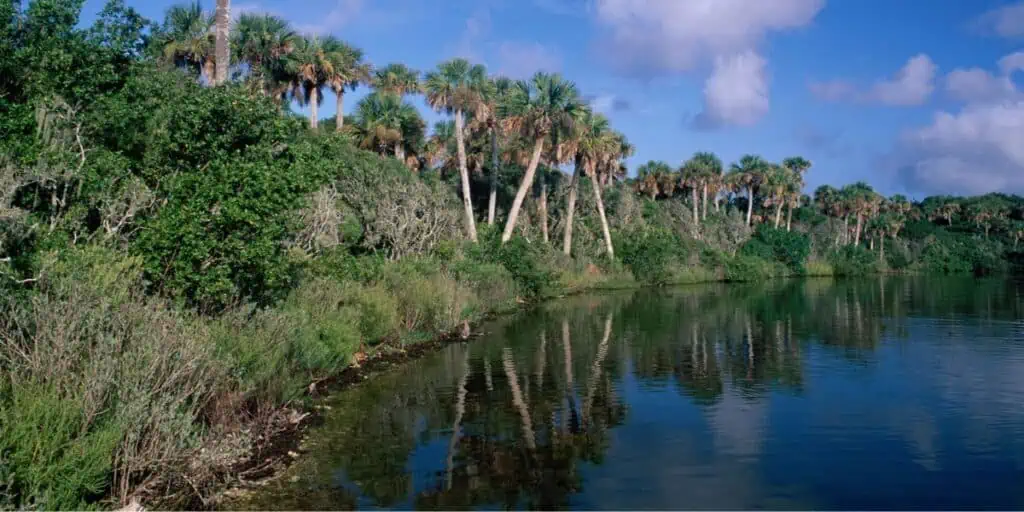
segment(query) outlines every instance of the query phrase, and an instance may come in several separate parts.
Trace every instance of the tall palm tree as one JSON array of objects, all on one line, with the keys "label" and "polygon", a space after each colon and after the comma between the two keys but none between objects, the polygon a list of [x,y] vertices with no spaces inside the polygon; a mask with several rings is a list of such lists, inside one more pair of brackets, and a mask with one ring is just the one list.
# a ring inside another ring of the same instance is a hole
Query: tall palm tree
[{"label": "tall palm tree", "polygon": [[791,230],[792,215],[794,208],[799,206],[799,199],[801,196],[804,185],[804,176],[813,164],[808,160],[799,156],[784,158],[782,165],[793,173],[793,179],[791,183],[787,194],[788,198],[787,202],[788,206],[787,215],[787,231]]},{"label": "tall palm tree", "polygon": [[[714,153],[706,152],[697,152],[683,164],[682,169],[684,183],[691,188],[691,198],[695,222],[699,225],[701,218],[706,218],[707,212],[707,198],[710,184],[716,177],[721,175],[722,169],[722,163]],[[698,202],[703,203],[702,213],[698,213]],[[699,191],[702,198],[698,201],[697,196]]]},{"label": "tall palm tree", "polygon": [[600,181],[600,170],[609,168],[612,160],[617,162],[620,149],[620,142],[616,133],[611,130],[610,123],[607,118],[600,114],[587,110],[578,124],[577,152],[581,156],[586,174],[592,183],[594,196],[598,207],[602,230],[609,258],[614,258],[614,249],[602,199]]},{"label": "tall palm tree", "polygon": [[477,235],[472,204],[465,143],[465,112],[482,109],[485,105],[483,100],[485,91],[481,90],[486,81],[486,69],[481,65],[471,65],[467,60],[459,58],[444,62],[438,65],[438,69],[427,73],[422,87],[425,92],[428,104],[437,111],[443,111],[454,117],[455,127],[455,135],[467,229],[470,239],[476,243]]},{"label": "tall palm tree", "polygon": [[[829,185],[822,185],[817,188],[814,193],[814,202],[818,209],[826,216],[838,217],[843,215],[843,204],[841,195],[839,190]],[[841,237],[837,235],[835,242],[835,246],[839,245]]]},{"label": "tall palm tree", "polygon": [[164,23],[156,37],[161,53],[161,60],[181,68],[185,68],[201,78],[205,77],[208,82],[213,83],[215,73],[214,60],[213,15],[203,11],[199,1],[184,5],[176,5],[169,8],[165,15]]},{"label": "tall palm tree", "polygon": [[745,188],[747,195],[747,203],[746,224],[751,226],[753,205],[758,191],[763,181],[765,171],[768,167],[768,162],[758,155],[743,155],[738,163],[732,164],[730,172],[734,174],[734,178],[735,182]]},{"label": "tall palm tree", "polygon": [[285,56],[293,49],[298,35],[292,30],[284,19],[273,15],[242,13],[237,21],[233,35],[234,58],[248,66],[250,76],[259,82],[261,92],[265,95],[283,81]]},{"label": "tall palm tree", "polygon": [[403,101],[398,95],[375,92],[366,96],[357,104],[351,128],[360,147],[375,151],[382,155],[392,152],[399,161],[407,165],[405,147],[423,138],[425,124],[414,106]]},{"label": "tall palm tree", "polygon": [[488,87],[479,87],[485,92],[484,99],[489,114],[485,120],[491,139],[491,171],[489,183],[488,208],[488,215],[487,222],[489,226],[495,223],[496,211],[498,176],[500,168],[500,145],[499,140],[503,122],[507,121],[499,115],[499,105],[506,100],[515,82],[506,77],[499,76],[490,80]]},{"label": "tall palm tree", "polygon": [[214,85],[218,85],[222,84],[227,80],[230,61],[230,0],[216,0],[215,23],[215,48],[216,70]]},{"label": "tall palm tree", "polygon": [[417,93],[421,91],[420,73],[400,63],[393,63],[378,69],[374,72],[373,81],[373,86],[379,91],[394,94],[400,96]]},{"label": "tall palm tree", "polygon": [[[638,192],[644,193],[651,199],[655,199],[660,194],[665,192],[663,185],[666,176],[672,177],[673,172],[670,165],[661,161],[655,161],[651,160],[638,167],[636,184]],[[674,189],[674,178],[671,185]]]},{"label": "tall palm tree", "polygon": [[341,131],[344,126],[343,105],[345,90],[354,90],[358,85],[371,83],[371,66],[363,61],[363,51],[343,41],[335,40],[328,50],[329,57],[332,61],[331,71],[327,76],[327,84],[335,94],[336,100],[336,130]]},{"label": "tall palm tree", "polygon": [[794,181],[794,177],[791,171],[787,168],[783,166],[775,164],[769,164],[764,175],[764,184],[769,190],[769,203],[775,206],[774,223],[774,227],[778,229],[781,222],[781,215],[783,206],[786,201],[786,191]]},{"label": "tall palm tree", "polygon": [[881,197],[867,184],[863,182],[859,182],[843,187],[841,194],[845,195],[851,207],[851,212],[856,216],[856,222],[854,234],[854,245],[859,247],[859,244],[865,220],[868,220],[878,213],[881,203]]},{"label": "tall palm tree", "polygon": [[440,169],[444,176],[449,172],[458,168],[457,152],[454,148],[455,144],[455,125],[453,120],[444,120],[435,123],[431,134],[427,142],[427,157],[431,166]]},{"label": "tall palm tree", "polygon": [[575,124],[585,110],[575,85],[556,74],[537,72],[530,81],[518,81],[510,93],[509,97],[500,110],[504,116],[514,120],[511,124],[526,138],[533,140],[534,147],[531,159],[515,196],[502,236],[502,243],[511,238],[523,202],[531,187],[545,142],[553,130],[568,130]]},{"label": "tall palm tree", "polygon": [[339,41],[331,36],[322,37],[314,36],[297,39],[293,51],[287,55],[285,69],[291,80],[292,96],[302,105],[311,105],[310,127],[315,131],[318,127],[318,107],[322,100],[322,91],[330,77],[334,75],[334,64],[337,58],[331,53],[338,48]]}]

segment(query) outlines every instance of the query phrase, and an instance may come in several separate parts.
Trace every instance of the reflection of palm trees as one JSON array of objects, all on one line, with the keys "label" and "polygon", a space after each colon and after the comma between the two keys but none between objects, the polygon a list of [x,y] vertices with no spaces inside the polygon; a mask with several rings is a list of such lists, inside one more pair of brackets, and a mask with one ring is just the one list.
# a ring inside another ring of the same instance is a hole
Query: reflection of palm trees
[{"label": "reflection of palm trees", "polygon": [[511,350],[508,347],[503,350],[503,365],[512,395],[513,404],[518,411],[521,418],[524,441],[532,454],[536,449],[536,440],[532,425],[532,421],[528,407],[523,398],[522,393],[520,388]]},{"label": "reflection of palm trees", "polygon": [[598,347],[594,362],[591,369],[591,373],[588,379],[587,392],[582,411],[585,426],[592,413],[591,407],[593,402],[597,384],[601,377],[603,363],[608,351],[608,345],[611,333],[612,319],[612,315],[610,311],[606,318],[603,337]]},{"label": "reflection of palm trees", "polygon": [[458,387],[456,403],[456,412],[452,432],[451,439],[449,443],[446,469],[447,479],[446,488],[450,489],[452,484],[452,471],[455,449],[461,433],[461,424],[465,411],[465,403],[467,392],[466,385],[470,371],[470,351],[468,345],[464,352],[462,371]]}]

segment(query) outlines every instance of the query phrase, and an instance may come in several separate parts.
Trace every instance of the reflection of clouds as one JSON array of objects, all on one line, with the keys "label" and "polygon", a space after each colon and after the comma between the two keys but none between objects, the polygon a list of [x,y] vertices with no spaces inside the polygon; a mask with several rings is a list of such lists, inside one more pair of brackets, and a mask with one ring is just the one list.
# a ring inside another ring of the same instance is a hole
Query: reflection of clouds
[{"label": "reflection of clouds", "polygon": [[765,400],[750,401],[744,399],[731,392],[726,392],[722,396],[720,401],[708,411],[708,421],[714,434],[716,447],[725,453],[743,459],[755,459],[761,454],[767,423],[767,413],[768,405]]}]

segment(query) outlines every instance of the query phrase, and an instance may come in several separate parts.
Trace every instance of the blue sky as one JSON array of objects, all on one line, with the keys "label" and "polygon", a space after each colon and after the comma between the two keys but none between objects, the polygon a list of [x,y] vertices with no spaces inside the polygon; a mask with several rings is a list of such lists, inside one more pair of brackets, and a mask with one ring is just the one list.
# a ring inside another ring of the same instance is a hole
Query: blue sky
[{"label": "blue sky", "polygon": [[[484,64],[493,72],[522,78],[539,69],[564,73],[637,147],[631,167],[653,158],[676,165],[696,151],[712,150],[729,162],[748,152],[774,159],[801,154],[814,162],[807,186],[867,180],[883,193],[906,193],[916,197],[934,193],[1024,192],[1024,96],[1018,86],[1024,62],[1024,1],[981,0],[233,0],[233,12],[262,11],[282,15],[303,32],[331,33],[364,49],[370,62],[379,65],[400,61],[422,70],[459,55]],[[126,0],[145,15],[158,20],[173,0]],[[100,9],[105,0],[86,0],[85,20]],[[345,96],[348,110],[366,93],[365,88]],[[324,118],[334,115],[334,98],[329,96],[320,112]],[[440,117],[429,112],[430,123]]]}]

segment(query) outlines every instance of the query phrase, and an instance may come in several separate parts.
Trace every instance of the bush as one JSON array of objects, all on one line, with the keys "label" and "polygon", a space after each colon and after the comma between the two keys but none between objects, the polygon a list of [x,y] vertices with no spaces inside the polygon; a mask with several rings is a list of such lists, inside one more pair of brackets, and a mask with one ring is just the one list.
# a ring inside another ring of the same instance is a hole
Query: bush
[{"label": "bush", "polygon": [[847,245],[831,253],[829,261],[833,268],[834,275],[841,276],[862,276],[876,274],[879,272],[877,256],[865,248],[851,245]]},{"label": "bush", "polygon": [[622,261],[636,278],[645,283],[658,285],[670,282],[672,277],[671,266],[678,266],[684,262],[687,255],[682,242],[678,235],[668,230],[659,228],[648,228],[631,230],[621,233],[615,243],[617,247]]},{"label": "bush", "polygon": [[123,500],[143,476],[158,471],[166,473],[186,463],[201,431],[200,413],[222,384],[223,366],[217,361],[206,329],[189,317],[169,309],[157,301],[146,300],[136,292],[139,281],[138,264],[92,249],[80,252],[71,251],[52,267],[53,271],[40,285],[40,292],[26,304],[7,311],[0,329],[0,361],[6,361],[6,402],[0,422],[0,453],[17,467],[12,483],[22,507],[33,503],[44,508],[76,508],[109,491]]},{"label": "bush", "polygon": [[479,242],[468,247],[466,253],[467,258],[479,262],[498,264],[505,268],[516,282],[520,291],[529,298],[539,298],[550,294],[552,284],[558,281],[556,273],[545,265],[544,249],[535,244],[531,244],[521,237],[515,235],[506,243],[501,243],[499,230],[494,229],[480,229]]},{"label": "bush", "polygon": [[752,282],[766,280],[775,276],[776,270],[771,262],[765,260],[755,256],[751,256],[742,254],[741,253],[729,260],[725,268],[725,280],[733,282]]},{"label": "bush", "polygon": [[810,238],[803,233],[787,231],[783,229],[778,229],[762,224],[757,229],[753,238],[744,245],[740,252],[743,254],[781,263],[795,274],[804,274],[804,265],[810,252]]}]

